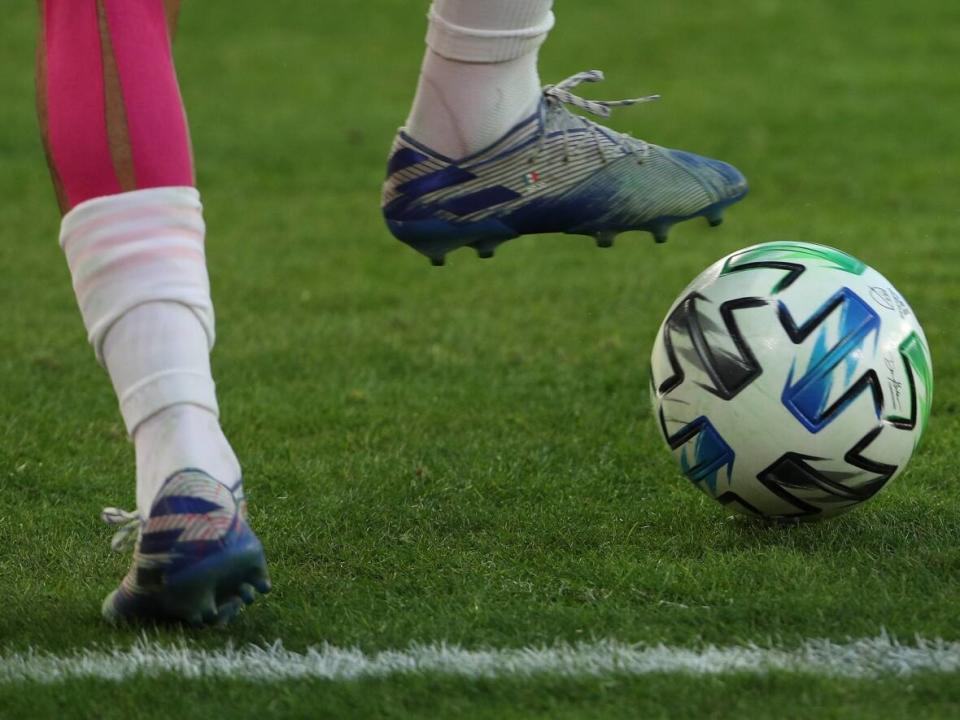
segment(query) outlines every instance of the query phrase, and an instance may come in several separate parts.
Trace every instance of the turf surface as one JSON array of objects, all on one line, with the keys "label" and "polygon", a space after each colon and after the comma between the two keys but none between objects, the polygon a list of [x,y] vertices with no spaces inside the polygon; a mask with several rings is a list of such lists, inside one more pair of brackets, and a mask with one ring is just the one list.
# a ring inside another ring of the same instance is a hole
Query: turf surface
[{"label": "turf surface", "polygon": [[[619,111],[611,124],[652,141],[731,160],[751,178],[752,194],[717,231],[699,223],[678,226],[665,247],[654,247],[647,235],[623,236],[612,251],[597,251],[585,238],[543,237],[512,241],[490,262],[461,250],[440,270],[389,238],[377,205],[386,149],[412,98],[422,46],[424,2],[377,0],[360,14],[351,0],[185,3],[176,49],[209,225],[208,249],[219,324],[215,363],[225,428],[243,462],[255,525],[267,546],[276,590],[228,631],[185,635],[198,646],[281,640],[293,650],[325,641],[374,650],[433,640],[504,647],[592,637],[679,644],[871,636],[880,632],[957,639],[960,516],[954,464],[960,445],[957,321],[960,154],[955,38],[960,6],[947,0],[812,2],[559,2],[557,27],[541,55],[545,83],[596,66],[609,77],[593,96],[616,98],[661,91],[661,104]],[[838,245],[885,273],[912,303],[930,339],[937,387],[929,432],[912,466],[870,505],[830,523],[781,530],[734,521],[679,477],[648,413],[646,360],[658,324],[677,292],[708,263],[741,246],[778,238]],[[0,649],[57,651],[130,642],[131,632],[102,626],[98,602],[125,570],[127,559],[109,552],[109,530],[96,519],[103,505],[133,505],[132,461],[107,380],[86,344],[56,239],[58,221],[35,128],[32,84],[33,6],[21,2],[7,9],[0,32],[0,285],[3,350],[0,361]],[[665,676],[613,681],[502,683],[431,680],[271,686],[229,684],[223,691],[238,716],[350,714],[579,717],[606,716],[783,717],[772,708],[822,708],[822,717],[955,715],[960,708],[955,676],[895,683],[736,677],[702,680]],[[0,687],[0,716],[117,714],[148,697],[159,713],[187,697],[183,717],[208,716],[220,690],[212,684],[140,681],[118,686],[73,681],[37,695],[28,687]],[[169,641],[182,632],[154,629],[150,636]]]}]

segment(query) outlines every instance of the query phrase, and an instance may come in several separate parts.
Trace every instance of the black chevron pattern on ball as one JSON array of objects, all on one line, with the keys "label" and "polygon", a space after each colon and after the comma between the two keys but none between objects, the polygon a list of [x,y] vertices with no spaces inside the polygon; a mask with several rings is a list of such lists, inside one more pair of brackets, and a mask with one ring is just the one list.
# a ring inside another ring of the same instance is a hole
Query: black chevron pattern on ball
[{"label": "black chevron pattern on ball", "polygon": [[799,490],[820,492],[815,502],[822,506],[852,504],[858,504],[867,500],[877,493],[897,471],[897,466],[876,462],[865,457],[861,454],[877,437],[883,429],[882,425],[874,428],[856,443],[845,455],[844,460],[851,466],[877,475],[874,479],[857,487],[848,487],[843,481],[860,473],[825,472],[818,470],[806,461],[822,459],[793,452],[786,453],[757,475],[758,480],[770,491],[797,509],[791,517],[814,517],[822,512],[821,508],[803,500],[794,493]]},{"label": "black chevron pattern on ball", "polygon": [[743,264],[725,271],[729,273],[734,273],[754,270],[759,269],[772,269],[785,271],[786,273],[773,289],[773,293],[779,293],[791,286],[806,270],[806,266],[802,264],[785,261],[771,261],[770,260]]},{"label": "black chevron pattern on ball", "polygon": [[667,320],[663,335],[664,347],[673,373],[656,388],[661,395],[668,393],[684,382],[685,376],[672,339],[674,333],[686,334],[692,342],[696,355],[698,365],[711,380],[712,386],[703,385],[704,389],[725,400],[730,400],[762,374],[762,369],[739,329],[735,316],[738,310],[761,307],[768,303],[760,297],[747,297],[726,301],[720,307],[720,315],[727,333],[736,348],[738,355],[713,349],[707,338],[706,326],[708,322],[697,309],[697,301],[710,302],[702,294],[694,292],[685,297],[671,313]]}]

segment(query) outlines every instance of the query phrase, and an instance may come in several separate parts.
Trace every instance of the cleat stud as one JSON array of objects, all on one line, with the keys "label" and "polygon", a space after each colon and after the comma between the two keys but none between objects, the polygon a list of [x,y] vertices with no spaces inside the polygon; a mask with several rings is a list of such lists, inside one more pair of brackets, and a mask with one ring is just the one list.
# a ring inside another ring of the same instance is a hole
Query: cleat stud
[{"label": "cleat stud", "polygon": [[649,227],[649,231],[652,235],[656,243],[661,244],[666,242],[668,238],[668,233],[673,223],[660,223]]},{"label": "cleat stud", "polygon": [[441,256],[437,257],[430,257],[431,266],[438,267],[444,266],[445,262],[445,257]]},{"label": "cleat stud", "polygon": [[714,215],[707,215],[707,221],[710,227],[717,227],[723,223],[723,217],[719,214]]},{"label": "cleat stud", "polygon": [[203,604],[200,613],[201,620],[203,624],[210,624],[217,620],[217,609],[212,592]]},{"label": "cleat stud", "polygon": [[254,602],[256,594],[253,586],[247,583],[241,583],[238,589],[239,595],[244,604],[249,605]]},{"label": "cleat stud", "polygon": [[185,620],[188,625],[195,629],[204,627],[205,624],[202,615],[198,613],[188,616]]},{"label": "cleat stud", "polygon": [[250,583],[260,594],[267,594],[271,591],[272,587],[270,580],[264,576],[252,578]]},{"label": "cleat stud", "polygon": [[600,231],[595,236],[597,248],[609,248],[613,246],[616,235],[616,233],[609,231]]},{"label": "cleat stud", "polygon": [[469,244],[477,253],[478,258],[483,259],[489,259],[494,257],[496,248],[504,241],[499,238],[485,238]]},{"label": "cleat stud", "polygon": [[238,597],[234,596],[219,606],[216,625],[219,627],[224,627],[238,615],[243,606],[243,601]]}]

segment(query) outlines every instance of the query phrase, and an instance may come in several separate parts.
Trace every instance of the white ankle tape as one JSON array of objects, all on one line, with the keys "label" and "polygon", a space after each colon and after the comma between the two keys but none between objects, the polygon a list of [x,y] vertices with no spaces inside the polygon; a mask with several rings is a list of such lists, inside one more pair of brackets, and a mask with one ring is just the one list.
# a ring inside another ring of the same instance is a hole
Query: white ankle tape
[{"label": "white ankle tape", "polygon": [[219,417],[219,411],[214,383],[209,374],[180,369],[175,369],[147,377],[121,394],[119,398],[121,412],[128,435],[133,436],[137,428],[145,421],[160,412],[175,405],[196,405]]},{"label": "white ankle tape", "polygon": [[190,187],[166,187],[134,191],[90,200],[75,207],[63,219],[60,239],[71,273],[75,292],[89,339],[99,361],[103,363],[103,340],[112,324],[130,310],[145,303],[169,301],[184,304],[196,314],[207,336],[208,348],[212,348],[215,339],[213,306],[211,301],[204,249],[204,225],[198,191]]},{"label": "white ankle tape", "polygon": [[206,333],[195,312],[181,303],[164,301],[141,304],[121,316],[110,328],[103,341],[103,359],[119,401],[121,411],[128,433],[132,436],[143,422],[166,409],[178,405],[192,405],[205,409],[217,417],[218,411],[215,386],[211,373]]},{"label": "white ankle tape", "polygon": [[426,41],[431,50],[446,58],[463,62],[489,63],[509,61],[535,51],[541,46],[555,22],[554,14],[548,10],[535,24],[512,28],[496,29],[465,27],[442,17],[434,4],[428,13],[429,24]]}]

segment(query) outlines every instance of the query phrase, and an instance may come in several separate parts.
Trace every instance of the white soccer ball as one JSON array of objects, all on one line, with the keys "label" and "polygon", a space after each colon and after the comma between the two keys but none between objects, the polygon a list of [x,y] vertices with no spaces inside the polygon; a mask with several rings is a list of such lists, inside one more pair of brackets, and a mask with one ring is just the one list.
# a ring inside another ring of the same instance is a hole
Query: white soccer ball
[{"label": "white soccer ball", "polygon": [[741,512],[772,518],[817,519],[844,512],[872,497],[906,467],[929,419],[933,387],[932,365],[926,337],[908,304],[883,276],[855,258],[836,249],[808,243],[776,242],[749,247],[723,258],[698,276],[673,304],[657,335],[652,355],[651,397],[662,434],[688,480],[714,499]]}]

